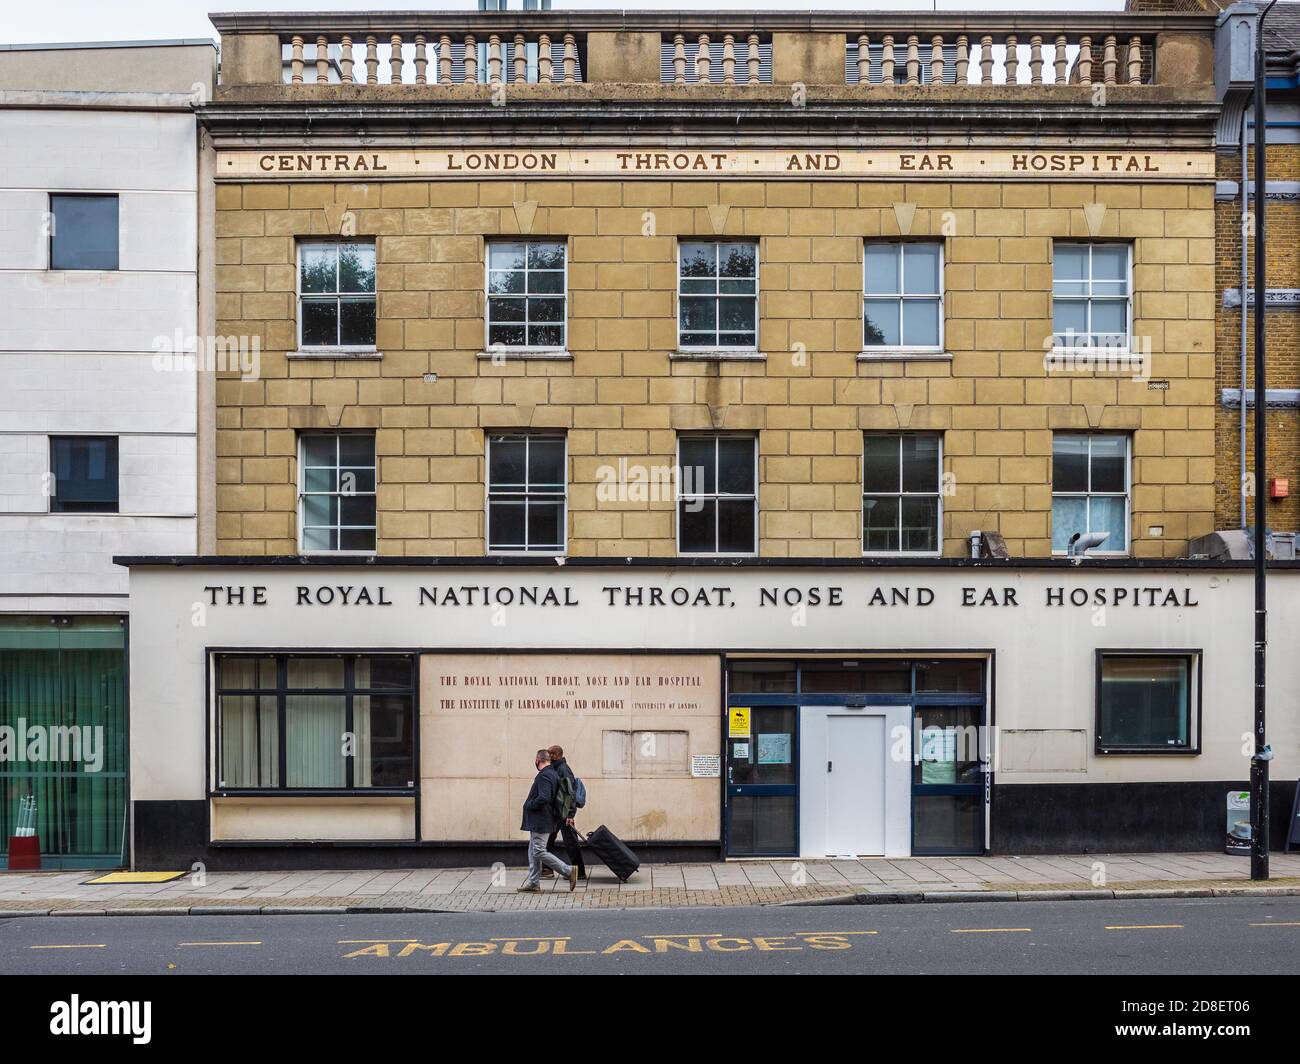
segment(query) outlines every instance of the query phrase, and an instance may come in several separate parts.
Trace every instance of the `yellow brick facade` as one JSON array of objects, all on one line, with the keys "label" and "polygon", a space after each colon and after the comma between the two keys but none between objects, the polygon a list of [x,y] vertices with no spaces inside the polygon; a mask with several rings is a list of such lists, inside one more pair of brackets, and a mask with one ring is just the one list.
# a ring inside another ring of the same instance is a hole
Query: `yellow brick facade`
[{"label": "yellow brick facade", "polygon": [[[296,438],[300,429],[365,428],[376,431],[379,554],[480,556],[485,551],[485,433],[492,430],[561,429],[569,448],[568,551],[573,555],[670,556],[676,553],[673,499],[610,501],[597,497],[603,469],[619,464],[671,467],[679,431],[748,430],[758,434],[760,557],[861,556],[861,465],[864,431],[935,431],[944,439],[944,554],[962,554],[971,529],[1001,531],[1012,557],[1050,554],[1052,431],[1110,430],[1132,434],[1131,554],[1175,558],[1216,523],[1215,408],[1216,212],[1209,183],[646,181],[477,181],[218,185],[216,220],[217,332],[258,337],[263,348],[257,381],[223,373],[217,391],[217,538],[221,554],[296,554]],[[1134,336],[1149,353],[1150,383],[1132,372],[1045,370],[1045,344],[1050,336],[1053,240],[1126,241],[1132,245]],[[358,237],[376,240],[379,360],[290,359],[296,345],[295,240],[329,233],[326,208],[351,212]],[[520,233],[568,241],[568,361],[485,361],[485,240]],[[897,237],[915,207],[905,236],[943,241],[946,359],[861,361],[864,239]],[[676,360],[677,242],[724,236],[759,241],[759,362]]]}]

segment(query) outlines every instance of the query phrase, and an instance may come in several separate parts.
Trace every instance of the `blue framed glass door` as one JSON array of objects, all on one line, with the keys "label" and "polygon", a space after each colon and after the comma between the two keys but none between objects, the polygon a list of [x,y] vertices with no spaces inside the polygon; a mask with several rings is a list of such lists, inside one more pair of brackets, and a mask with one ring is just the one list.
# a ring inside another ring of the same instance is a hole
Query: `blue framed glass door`
[{"label": "blue framed glass door", "polygon": [[798,708],[794,705],[755,705],[748,707],[751,733],[744,737],[729,735],[727,742],[726,795],[728,856],[792,856],[798,854]]}]

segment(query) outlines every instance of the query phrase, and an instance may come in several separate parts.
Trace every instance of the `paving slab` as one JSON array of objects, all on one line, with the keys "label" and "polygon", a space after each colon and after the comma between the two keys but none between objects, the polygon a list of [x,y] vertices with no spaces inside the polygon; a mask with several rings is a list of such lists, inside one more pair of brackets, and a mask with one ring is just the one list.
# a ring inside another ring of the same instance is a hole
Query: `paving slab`
[{"label": "paving slab", "polygon": [[[490,867],[239,872],[207,871],[164,884],[90,884],[94,871],[0,873],[0,919],[26,915],[130,915],[331,913],[401,911],[455,911],[853,903],[990,901],[1008,899],[1094,900],[1115,897],[1201,897],[1246,894],[1300,895],[1300,854],[1271,854],[1273,881],[1251,885],[1245,859],[1214,853],[1169,853],[834,859],[760,859],[682,864],[646,864],[625,884],[596,862],[571,894],[566,881],[545,879],[538,894],[517,894],[524,869],[495,864]],[[1103,886],[1091,885],[1098,864],[1106,872]]]}]

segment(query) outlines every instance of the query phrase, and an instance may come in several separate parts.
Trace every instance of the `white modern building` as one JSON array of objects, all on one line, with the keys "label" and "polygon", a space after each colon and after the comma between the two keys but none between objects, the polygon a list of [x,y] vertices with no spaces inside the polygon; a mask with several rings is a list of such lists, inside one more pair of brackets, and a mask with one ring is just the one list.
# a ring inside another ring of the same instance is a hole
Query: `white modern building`
[{"label": "white modern building", "polygon": [[0,724],[31,729],[56,725],[87,728],[94,751],[15,751],[0,764],[0,847],[4,847],[20,796],[34,793],[46,866],[117,863],[122,852],[126,807],[126,647],[127,573],[111,559],[124,551],[192,552],[199,548],[200,378],[193,361],[171,357],[204,332],[200,269],[201,200],[207,180],[192,107],[210,96],[217,62],[213,42],[188,40],[86,44],[0,45],[0,372]]}]

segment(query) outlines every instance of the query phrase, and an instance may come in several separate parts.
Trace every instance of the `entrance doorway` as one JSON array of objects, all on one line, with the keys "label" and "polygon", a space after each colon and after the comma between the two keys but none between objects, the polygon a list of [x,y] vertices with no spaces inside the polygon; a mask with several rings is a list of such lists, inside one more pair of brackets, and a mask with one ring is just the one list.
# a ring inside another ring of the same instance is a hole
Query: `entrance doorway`
[{"label": "entrance doorway", "polygon": [[802,760],[801,764],[800,853],[807,857],[906,856],[910,851],[910,746],[907,724],[912,710],[907,706],[836,706],[806,705],[801,707]]},{"label": "entrance doorway", "polygon": [[973,854],[985,853],[990,775],[986,738],[989,721],[987,656],[972,653],[908,658],[866,655],[856,658],[733,658],[728,664],[727,718],[724,722],[724,837],[727,856],[797,856]]}]

